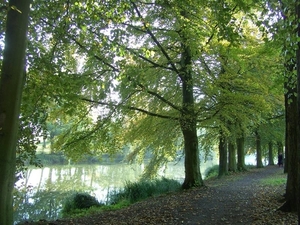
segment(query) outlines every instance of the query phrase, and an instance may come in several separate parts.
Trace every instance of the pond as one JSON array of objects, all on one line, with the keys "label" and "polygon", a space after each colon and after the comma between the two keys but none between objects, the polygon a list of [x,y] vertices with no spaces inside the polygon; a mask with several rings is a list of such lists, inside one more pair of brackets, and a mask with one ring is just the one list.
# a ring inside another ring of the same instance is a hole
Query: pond
[{"label": "pond", "polygon": [[[87,192],[94,196],[100,201],[104,203],[108,201],[107,197],[109,193],[122,188],[128,181],[132,182],[137,181],[140,177],[144,168],[144,165],[133,164],[133,165],[122,163],[123,164],[105,165],[78,165],[52,166],[40,168],[34,168],[28,169],[23,179],[19,180],[16,184],[19,190],[15,192],[14,203],[14,207],[15,211],[14,218],[15,223],[27,220],[38,220],[42,219],[53,220],[59,218],[64,200],[70,195],[75,192]],[[164,168],[159,171],[159,176],[174,179],[183,182],[184,178],[184,166],[182,161],[177,163],[170,163]],[[205,170],[217,164],[216,160],[201,162],[201,174],[205,175]]]}]

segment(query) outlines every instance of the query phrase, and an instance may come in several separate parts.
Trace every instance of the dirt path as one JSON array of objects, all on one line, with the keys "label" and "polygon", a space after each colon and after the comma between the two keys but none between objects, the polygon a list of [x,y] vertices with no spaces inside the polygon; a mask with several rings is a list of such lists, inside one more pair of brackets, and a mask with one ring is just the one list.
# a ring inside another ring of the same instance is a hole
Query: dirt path
[{"label": "dirt path", "polygon": [[184,224],[208,224],[209,220],[213,224],[232,224],[236,225],[241,224],[253,224],[254,222],[251,212],[255,211],[257,206],[254,202],[256,197],[260,194],[261,185],[260,181],[264,178],[269,177],[278,172],[279,168],[275,167],[267,167],[263,169],[255,169],[237,178],[231,177],[232,179],[219,180],[208,184],[209,189],[207,195],[196,199],[192,202],[193,210],[191,211],[198,213],[191,213],[187,214]]},{"label": "dirt path", "polygon": [[218,179],[206,182],[206,187],[198,188],[164,196],[156,197],[134,204],[127,208],[116,211],[105,212],[84,218],[52,221],[52,222],[41,221],[34,224],[63,225],[126,225],[159,224],[172,225],[187,224],[198,225],[220,225],[228,224],[237,225],[241,224],[260,225],[260,224],[267,225],[285,224],[289,225],[296,224],[296,215],[292,214],[284,214],[276,211],[280,204],[278,200],[284,192],[284,185],[276,188],[267,188],[261,185],[260,180],[278,173],[281,169],[275,166],[271,166],[261,169],[255,169],[242,174],[227,176],[223,179]]}]

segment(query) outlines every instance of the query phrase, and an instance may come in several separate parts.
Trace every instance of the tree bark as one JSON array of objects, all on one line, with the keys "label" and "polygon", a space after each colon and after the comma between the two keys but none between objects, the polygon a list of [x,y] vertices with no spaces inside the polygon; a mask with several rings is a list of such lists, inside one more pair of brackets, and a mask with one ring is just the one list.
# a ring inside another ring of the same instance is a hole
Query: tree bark
[{"label": "tree bark", "polygon": [[288,156],[286,160],[288,177],[287,176],[286,197],[286,201],[280,209],[283,211],[297,211],[297,193],[298,189],[297,182],[298,177],[297,174],[298,169],[297,160],[297,132],[296,134],[297,128],[297,100],[294,94],[296,90],[288,85],[286,83],[287,92],[285,95],[286,119],[286,147],[288,154]]},{"label": "tree bark", "polygon": [[256,153],[257,161],[257,168],[261,168],[263,167],[262,158],[261,140],[261,138],[258,132],[258,131],[255,132],[256,142],[256,151],[257,155]]},{"label": "tree bark", "polygon": [[180,124],[184,139],[184,143],[185,161],[184,163],[185,167],[185,179],[182,185],[182,189],[187,189],[196,186],[202,186],[203,182],[202,177],[200,171],[200,164],[198,143],[197,128],[197,123],[195,111],[194,107],[193,78],[190,67],[191,63],[191,54],[189,46],[184,41],[183,46],[183,52],[181,58],[181,72],[180,76],[182,83],[182,112]]},{"label": "tree bark", "polygon": [[230,142],[228,143],[229,159],[228,171],[235,172],[237,171],[236,154],[236,149],[234,143]]},{"label": "tree bark", "polygon": [[237,144],[237,156],[238,154],[237,169],[240,171],[244,171],[246,170],[245,161],[245,156],[244,143],[245,139],[244,141],[244,136],[237,138],[236,142]]},{"label": "tree bark", "polygon": [[[284,211],[297,211],[298,208],[298,223],[300,223],[300,207],[298,207],[297,207],[299,199],[300,194],[299,189],[300,180],[299,182],[300,167],[298,164],[300,161],[299,144],[298,144],[300,140],[297,140],[297,135],[300,131],[298,130],[299,118],[298,120],[299,114],[298,106],[299,96],[298,94],[298,100],[294,93],[299,93],[299,86],[298,81],[300,74],[300,56],[299,47],[300,45],[298,41],[298,47],[295,51],[295,55],[290,58],[285,59],[285,66],[287,73],[286,73],[284,86],[286,90],[285,97],[286,137],[286,149],[285,172],[287,171],[288,175],[287,179],[286,194],[286,202],[278,209]],[[300,26],[299,22],[300,15],[299,4],[299,0],[295,0],[295,8],[292,8],[292,5],[282,3],[282,15],[287,29],[286,32],[289,32],[289,35],[292,36],[296,33],[299,39],[300,33]],[[288,8],[293,11],[294,19],[285,14],[285,8]],[[292,53],[288,46],[296,43],[287,42],[284,47],[284,51],[289,51],[289,53]],[[295,66],[297,69],[297,80],[295,84],[293,81],[293,74]]]},{"label": "tree bark", "polygon": [[3,56],[3,60],[1,73],[0,90],[0,172],[0,225],[13,225],[13,198],[12,194],[15,178],[16,150],[18,127],[19,123],[18,120],[20,109],[22,90],[24,82],[24,67],[26,43],[26,36],[28,24],[29,10],[30,0],[10,0],[8,9],[5,38],[5,48]]},{"label": "tree bark", "polygon": [[183,123],[181,127],[184,139],[185,163],[184,161],[185,169],[185,178],[184,182],[182,186],[185,190],[186,189],[196,186],[202,186],[203,182],[202,177],[200,171],[200,162],[199,155],[198,140],[196,128],[193,121],[189,121],[185,120],[186,122],[184,126]]},{"label": "tree bark", "polygon": [[287,136],[288,130],[287,132],[287,127],[286,125],[285,131],[286,135],[285,133],[285,143],[286,141],[285,147],[285,151],[283,151],[283,146],[282,142],[277,142],[277,154],[282,153],[284,152],[284,156],[283,160],[284,166],[284,173],[288,173],[288,165],[290,165],[286,162],[288,162],[289,154],[287,142],[288,136],[287,138],[288,134]]},{"label": "tree bark", "polygon": [[[297,141],[298,143],[297,132],[297,98],[295,94],[297,90],[296,84],[292,82],[291,74],[289,73],[288,74],[286,81],[284,84],[286,90],[285,97],[285,104],[286,138],[285,142],[286,146],[286,158],[285,162],[286,166],[286,171],[284,171],[288,173],[287,179],[286,192],[286,201],[280,208],[280,210],[285,211],[297,211],[298,187],[298,156]],[[285,64],[286,69],[288,72],[292,72],[295,66],[295,60],[291,60]],[[283,150],[278,149],[278,154]]]},{"label": "tree bark", "polygon": [[[300,104],[300,48],[300,42],[298,41],[297,44],[296,54],[297,72],[297,84],[296,82],[297,88],[297,115],[294,119],[296,123],[296,132],[298,137],[296,140],[297,148],[296,153],[297,151],[297,173],[296,177],[298,178],[297,181],[297,204],[298,220],[298,224],[300,224],[300,137],[299,139],[300,131]],[[296,17],[298,22],[297,23],[297,35],[299,41],[300,33],[300,22],[299,24],[300,16],[300,0],[296,0]]]},{"label": "tree bark", "polygon": [[228,170],[228,159],[226,138],[221,135],[219,139],[219,172],[218,176],[221,177],[227,174]]},{"label": "tree bark", "polygon": [[274,159],[273,148],[273,144],[274,143],[270,142],[268,144],[268,154],[269,152],[268,157],[269,158],[268,161],[269,162],[268,165],[274,165]]}]

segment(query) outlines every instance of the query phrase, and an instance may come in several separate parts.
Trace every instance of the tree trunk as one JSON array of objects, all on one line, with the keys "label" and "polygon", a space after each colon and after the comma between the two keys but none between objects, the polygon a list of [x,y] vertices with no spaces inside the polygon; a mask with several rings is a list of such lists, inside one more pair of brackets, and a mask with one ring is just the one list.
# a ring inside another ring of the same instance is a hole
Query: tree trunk
[{"label": "tree trunk", "polygon": [[9,5],[6,25],[5,42],[5,49],[3,55],[0,86],[0,168],[0,221],[0,225],[13,225],[13,198],[12,194],[15,178],[16,150],[18,127],[19,123],[18,120],[20,109],[22,89],[24,82],[24,67],[26,43],[26,35],[28,23],[30,0],[10,0]]},{"label": "tree trunk", "polygon": [[224,138],[221,134],[219,141],[219,172],[218,176],[221,177],[227,174],[228,170],[228,166],[227,159],[228,161],[227,150],[227,145],[225,137]]},{"label": "tree trunk", "polygon": [[[288,162],[289,153],[288,155],[289,150],[288,152],[288,147],[286,143],[285,146],[285,151],[284,151],[283,150],[283,146],[282,142],[277,142],[277,149],[278,147],[277,152],[278,154],[281,153],[285,152],[284,153],[284,159],[283,157],[284,169],[284,173],[287,173],[288,171],[288,165],[290,165],[286,162]],[[287,136],[288,130],[287,132],[287,127],[286,125],[285,132],[286,132],[285,137],[285,141],[287,144],[288,134]]]},{"label": "tree trunk", "polygon": [[191,61],[191,54],[189,46],[185,45],[186,41],[185,39],[183,46],[183,52],[181,58],[181,68],[179,77],[181,78],[182,84],[182,112],[180,124],[184,139],[185,164],[185,179],[182,188],[187,189],[196,186],[202,186],[203,182],[202,177],[200,171],[200,164],[198,143],[197,130],[197,123],[195,111],[194,107],[193,80],[192,74],[190,69]]},{"label": "tree trunk", "polygon": [[246,170],[245,161],[245,156],[244,143],[245,139],[244,141],[244,136],[237,138],[236,142],[237,144],[237,156],[238,154],[237,169],[240,171],[244,171]]},{"label": "tree trunk", "polygon": [[[298,143],[300,140],[297,140],[297,133],[299,134],[298,126],[299,122],[298,116],[299,116],[298,104],[299,98],[299,88],[300,64],[300,58],[299,41],[298,44],[298,48],[294,49],[296,54],[291,56],[291,58],[285,58],[285,67],[287,72],[285,76],[285,80],[284,87],[286,89],[285,98],[285,106],[286,128],[286,151],[285,170],[288,173],[286,191],[286,202],[280,208],[280,210],[285,211],[297,211],[298,208],[298,224],[300,224],[300,207],[298,207],[297,207],[299,199],[300,194],[299,193],[299,174],[300,174],[298,165],[299,161],[300,153],[298,153],[300,147]],[[300,28],[299,19],[300,15],[299,4],[299,0],[295,0],[295,8],[291,8],[291,5],[287,4],[288,5],[282,4],[282,9],[281,9],[285,24],[287,33],[288,31],[290,36],[300,36]],[[295,15],[295,19],[291,19],[293,15],[289,17],[285,14],[285,10],[283,10],[287,8],[292,11]],[[294,81],[293,74],[295,66],[297,69],[297,81],[295,84]],[[290,54],[292,53],[289,48],[291,41],[285,43],[285,51],[288,50]],[[295,92],[298,96],[298,100],[295,94]]]},{"label": "tree trunk", "polygon": [[262,158],[261,140],[261,138],[258,132],[256,130],[255,134],[256,140],[256,150],[257,156],[256,154],[257,160],[257,168],[261,168],[263,167]]},{"label": "tree trunk", "polygon": [[268,153],[268,159],[269,157],[268,162],[269,162],[268,165],[274,165],[274,160],[273,147],[273,143],[271,142],[268,143],[268,149],[269,147],[268,151],[269,155]]},{"label": "tree trunk", "polygon": [[196,186],[202,186],[203,182],[202,177],[200,171],[200,161],[199,156],[198,139],[197,135],[196,126],[192,124],[192,121],[190,121],[190,124],[182,125],[182,130],[184,138],[185,164],[184,162],[185,168],[185,178],[184,182],[182,186],[185,189]]},{"label": "tree trunk", "polygon": [[228,170],[234,172],[236,172],[237,168],[236,157],[236,150],[235,145],[231,142],[228,143],[229,159],[229,163]]},{"label": "tree trunk", "polygon": [[288,157],[285,164],[288,164],[287,169],[288,175],[287,179],[286,194],[286,201],[284,205],[280,209],[283,211],[297,211],[297,193],[298,189],[297,182],[298,177],[297,174],[298,169],[297,160],[297,132],[296,134],[297,126],[297,100],[294,94],[296,90],[294,88],[290,88],[286,84],[287,92],[285,95],[286,119],[286,133],[287,131],[286,140],[286,148],[288,151]]},{"label": "tree trunk", "polygon": [[296,177],[298,178],[297,181],[297,202],[298,220],[298,224],[300,224],[300,137],[299,139],[300,131],[300,82],[300,43],[299,39],[300,35],[300,22],[299,24],[300,16],[300,0],[296,0],[296,17],[298,22],[297,23],[297,36],[298,40],[297,45],[298,46],[296,50],[297,76],[297,115],[294,119],[297,127],[296,128],[296,132],[298,137],[296,140],[297,148],[296,153],[297,151],[297,167],[295,168],[297,172]]}]

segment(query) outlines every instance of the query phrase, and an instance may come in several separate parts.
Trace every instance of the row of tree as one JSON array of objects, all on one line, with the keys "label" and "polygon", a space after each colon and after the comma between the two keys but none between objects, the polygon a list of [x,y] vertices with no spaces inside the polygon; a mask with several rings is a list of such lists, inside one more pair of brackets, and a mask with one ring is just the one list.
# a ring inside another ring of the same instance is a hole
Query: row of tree
[{"label": "row of tree", "polygon": [[[6,13],[1,21],[5,28],[5,50],[2,59],[0,94],[0,141],[1,151],[0,170],[4,171],[0,177],[0,224],[12,224],[12,194],[16,157],[20,165],[29,158],[33,163],[38,136],[45,135],[47,131],[47,122],[71,124],[56,140],[52,146],[75,160],[85,154],[115,153],[125,145],[134,146],[129,159],[142,158],[150,150],[153,157],[146,172],[150,175],[162,164],[175,157],[179,149],[183,149],[185,176],[183,188],[203,185],[200,169],[199,150],[207,151],[218,143],[220,156],[220,176],[228,170],[244,169],[245,138],[253,136],[256,144],[258,167],[262,167],[261,156],[261,146],[264,141],[272,148],[272,143],[284,143],[284,115],[286,119],[286,140],[288,180],[287,191],[287,204],[292,210],[296,210],[298,195],[298,168],[296,163],[298,159],[297,131],[297,93],[296,78],[298,67],[298,36],[294,34],[298,27],[298,4],[293,1],[280,2],[258,1],[194,1],[145,0],[141,1],[119,0],[93,1],[34,1],[28,17],[29,1],[11,0],[9,4],[2,7]],[[24,69],[25,38],[27,23],[29,17],[26,64]],[[229,164],[227,165],[227,145],[229,153]],[[22,105],[20,96],[23,88]],[[19,123],[19,137],[16,136]]]}]

